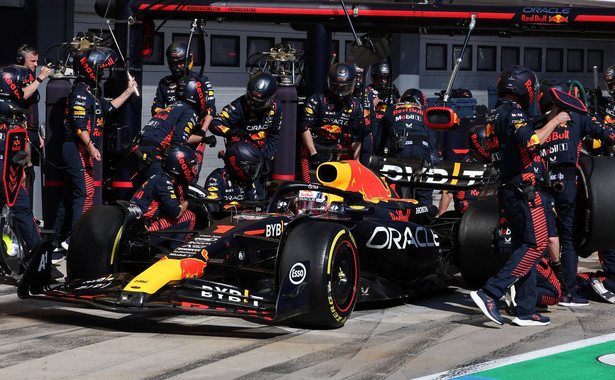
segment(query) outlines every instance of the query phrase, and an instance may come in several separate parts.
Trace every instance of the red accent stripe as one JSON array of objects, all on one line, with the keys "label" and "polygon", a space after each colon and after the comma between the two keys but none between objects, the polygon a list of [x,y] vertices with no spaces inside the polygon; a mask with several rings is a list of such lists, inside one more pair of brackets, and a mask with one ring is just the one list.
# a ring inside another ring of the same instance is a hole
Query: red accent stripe
[{"label": "red accent stripe", "polygon": [[[157,11],[171,11],[221,13],[256,14],[318,15],[325,16],[340,16],[344,15],[343,9],[339,8],[280,8],[272,7],[208,6],[187,5],[180,7],[177,5],[157,5],[150,8],[150,10]],[[402,18],[406,17],[425,18],[470,18],[473,13],[477,18],[487,19],[512,20],[516,13],[500,12],[481,12],[457,11],[412,11],[390,10],[380,10],[358,9],[358,15],[364,17],[398,17]],[[146,9],[151,4],[141,4],[139,9]],[[352,15],[349,11],[348,14]]]},{"label": "red accent stripe", "polygon": [[274,179],[283,180],[295,180],[295,175],[287,175],[276,174],[272,175],[273,180]]},{"label": "red accent stripe", "polygon": [[615,22],[615,16],[611,16],[591,15],[579,15],[573,20],[576,22]]},{"label": "red accent stripe", "polygon": [[218,225],[216,229],[216,230],[213,231],[213,233],[224,233],[234,228],[234,226],[230,225]]},{"label": "red accent stripe", "polygon": [[133,186],[132,182],[124,181],[112,181],[111,183],[111,187],[122,188],[132,188]]},{"label": "red accent stripe", "polygon": [[103,183],[103,181],[93,181],[94,186],[97,187],[102,187]]},{"label": "red accent stripe", "polygon": [[457,154],[465,154],[469,152],[469,149],[453,149],[453,152]]},{"label": "red accent stripe", "polygon": [[248,231],[244,232],[244,234],[249,235],[257,235],[265,233],[265,229],[262,229],[258,230]]}]

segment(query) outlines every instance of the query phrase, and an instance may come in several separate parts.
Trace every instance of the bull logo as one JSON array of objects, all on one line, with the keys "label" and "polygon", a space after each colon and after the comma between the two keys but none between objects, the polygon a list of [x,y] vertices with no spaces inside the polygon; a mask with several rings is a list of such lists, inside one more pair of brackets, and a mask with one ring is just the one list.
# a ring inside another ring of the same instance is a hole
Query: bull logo
[{"label": "bull logo", "polygon": [[327,124],[322,126],[323,129],[332,134],[338,134],[342,131],[340,126],[335,124]]},{"label": "bull logo", "polygon": [[560,23],[568,23],[568,17],[565,17],[559,14],[558,14],[554,16],[549,16],[549,22]]}]

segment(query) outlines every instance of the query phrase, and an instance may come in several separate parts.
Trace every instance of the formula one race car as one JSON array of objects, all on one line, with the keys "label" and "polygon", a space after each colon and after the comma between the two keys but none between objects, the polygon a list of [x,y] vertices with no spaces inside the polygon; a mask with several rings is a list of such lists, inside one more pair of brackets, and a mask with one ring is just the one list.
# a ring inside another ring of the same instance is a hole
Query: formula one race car
[{"label": "formula one race car", "polygon": [[[167,254],[160,250],[161,233],[146,232],[139,209],[127,203],[116,206],[94,207],[82,216],[73,232],[67,258],[67,282],[50,285],[50,257],[42,247],[35,253],[18,287],[19,296],[79,302],[100,308],[121,312],[153,311],[162,309],[230,316],[251,317],[274,321],[290,319],[303,326],[331,328],[343,326],[357,302],[400,298],[422,291],[446,286],[454,253],[454,227],[459,220],[436,219],[432,209],[411,199],[398,199],[382,179],[355,160],[321,164],[316,171],[321,185],[293,182],[282,183],[263,212],[230,209],[228,216],[203,229],[185,232],[193,235],[187,243]],[[457,186],[471,187],[480,185],[486,169],[485,165],[467,164],[456,177]]]}]

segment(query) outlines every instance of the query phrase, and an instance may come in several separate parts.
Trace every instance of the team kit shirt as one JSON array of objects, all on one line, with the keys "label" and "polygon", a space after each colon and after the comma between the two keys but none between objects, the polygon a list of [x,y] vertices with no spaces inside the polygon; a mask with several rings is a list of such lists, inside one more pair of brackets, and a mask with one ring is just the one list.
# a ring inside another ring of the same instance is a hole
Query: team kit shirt
[{"label": "team kit shirt", "polygon": [[605,128],[595,116],[589,115],[583,115],[576,112],[570,112],[571,121],[557,126],[541,147],[540,153],[549,166],[565,164],[577,164],[584,136],[590,136],[595,139],[600,140],[610,146],[615,145],[615,131],[610,128]]},{"label": "team kit shirt", "polygon": [[189,137],[198,121],[198,118],[193,108],[184,102],[178,101],[165,108],[160,110],[156,114],[143,128],[141,143],[142,147],[155,147],[160,155],[169,145],[185,145]]},{"label": "team kit shirt", "polygon": [[545,165],[539,153],[540,142],[528,120],[526,112],[520,108],[518,104],[505,99],[492,113],[488,118],[485,130],[487,144],[494,166],[500,174],[504,182],[512,182],[519,186],[523,180],[530,180],[534,184],[544,177]]},{"label": "team kit shirt", "polygon": [[239,137],[228,136],[229,132],[235,129],[240,128],[246,130],[246,135],[242,138],[258,147],[263,153],[264,159],[272,159],[276,152],[280,137],[280,132],[282,120],[282,109],[280,101],[276,99],[273,100],[268,108],[262,111],[255,111],[250,108],[245,94],[224,107],[220,113],[211,121],[210,128],[212,133],[230,139],[227,143],[231,143],[239,141]]},{"label": "team kit shirt", "polygon": [[[152,117],[159,111],[167,107],[176,101],[176,93],[177,83],[180,78],[176,78],[172,74],[161,79],[157,88],[151,109]],[[207,77],[202,77],[205,86],[207,115],[215,115],[216,111],[215,102],[215,97],[213,87]],[[194,75],[196,74],[190,73]]]},{"label": "team kit shirt", "polygon": [[[424,122],[424,107],[408,102],[402,102],[389,107],[383,116],[382,123],[383,138],[386,139],[384,143],[389,149],[389,155],[401,158],[414,158],[429,157],[429,152],[432,147],[436,146],[436,136],[434,131],[426,126]],[[391,151],[392,139],[396,139],[396,135],[403,138],[399,140],[404,146],[398,146],[398,151]]]},{"label": "team kit shirt", "polygon": [[342,104],[337,104],[330,98],[322,93],[318,93],[313,95],[308,99],[304,108],[304,116],[299,127],[299,133],[310,131],[316,145],[327,145],[342,144],[346,148],[350,147],[350,144],[343,140],[346,134],[351,143],[361,141],[362,135],[362,128],[363,110],[358,100],[353,97],[349,97],[347,101]]},{"label": "team kit shirt", "polygon": [[205,187],[208,199],[221,199],[227,201],[258,200],[257,190],[252,182],[243,186],[237,181],[233,180],[228,172],[225,168],[218,168],[212,172],[206,180]]},{"label": "team kit shirt", "polygon": [[162,216],[169,216],[176,219],[179,216],[181,209],[180,205],[183,201],[183,191],[180,186],[176,186],[171,176],[164,172],[152,176],[146,180],[139,190],[136,191],[130,202],[138,206],[142,212],[147,221],[152,221],[158,219]]},{"label": "team kit shirt", "polygon": [[108,101],[102,97],[95,97],[88,85],[83,82],[79,81],[74,84],[73,91],[69,94],[67,113],[65,120],[65,130],[67,138],[71,139],[79,143],[78,136],[82,131],[87,131],[94,146],[100,150],[103,134],[103,128],[106,115],[115,112],[116,108]]}]

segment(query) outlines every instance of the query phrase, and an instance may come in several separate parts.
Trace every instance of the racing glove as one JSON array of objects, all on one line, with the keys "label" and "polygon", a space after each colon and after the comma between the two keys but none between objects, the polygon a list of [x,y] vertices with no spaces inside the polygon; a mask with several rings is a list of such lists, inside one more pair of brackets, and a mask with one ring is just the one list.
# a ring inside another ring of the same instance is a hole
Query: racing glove
[{"label": "racing glove", "polygon": [[316,168],[317,167],[321,164],[328,161],[326,157],[322,154],[320,153],[316,153],[310,156],[309,155],[309,160],[312,167]]},{"label": "racing glove", "polygon": [[206,144],[210,147],[213,148],[216,146],[217,142],[216,137],[213,135],[205,136],[205,135],[201,138],[201,142]]}]

